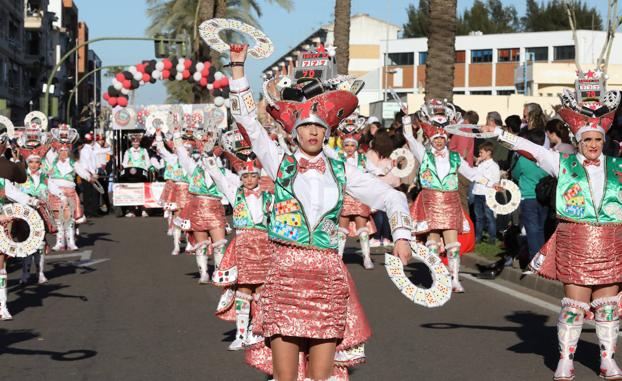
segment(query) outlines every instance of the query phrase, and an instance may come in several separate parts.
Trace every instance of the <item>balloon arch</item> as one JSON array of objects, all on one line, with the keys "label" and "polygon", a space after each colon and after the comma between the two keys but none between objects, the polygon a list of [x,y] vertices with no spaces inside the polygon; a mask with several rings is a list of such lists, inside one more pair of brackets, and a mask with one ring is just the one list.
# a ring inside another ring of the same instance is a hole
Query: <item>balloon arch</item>
[{"label": "balloon arch", "polygon": [[227,77],[216,69],[209,61],[195,63],[191,59],[183,58],[171,58],[173,59],[152,60],[128,67],[128,70],[116,74],[103,97],[111,107],[118,106],[127,107],[130,91],[137,89],[142,85],[149,83],[155,84],[157,80],[186,81],[208,89],[214,98],[229,98],[229,82]]}]

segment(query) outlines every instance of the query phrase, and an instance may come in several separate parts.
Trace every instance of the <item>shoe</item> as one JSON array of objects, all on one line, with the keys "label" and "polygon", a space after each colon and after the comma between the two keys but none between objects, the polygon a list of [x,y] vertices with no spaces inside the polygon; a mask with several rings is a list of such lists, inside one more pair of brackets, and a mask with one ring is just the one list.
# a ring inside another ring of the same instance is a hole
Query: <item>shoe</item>
[{"label": "shoe", "polygon": [[556,370],[553,379],[555,381],[570,381],[574,380],[575,376],[575,372],[573,363],[573,359],[560,359]]},{"label": "shoe", "polygon": [[5,321],[13,320],[13,319],[12,315],[9,312],[6,306],[7,305],[4,305],[0,306],[0,320]]},{"label": "shoe", "polygon": [[86,222],[86,218],[87,217],[83,216],[79,218],[75,221],[76,226],[78,224],[86,223],[84,222]]},{"label": "shoe", "polygon": [[393,242],[391,240],[387,239],[383,239],[382,242],[382,246],[385,247],[393,247]]},{"label": "shoe", "polygon": [[210,282],[210,277],[208,273],[204,273],[203,275],[202,273],[198,282],[200,284],[209,284]]},{"label": "shoe", "polygon": [[134,213],[130,212],[128,212],[125,216],[125,217],[130,218],[136,217]]},{"label": "shoe", "polygon": [[365,269],[368,270],[372,270],[374,267],[374,265],[372,261],[370,256],[365,256],[364,259],[363,264]]},{"label": "shoe", "polygon": [[243,349],[244,348],[244,344],[243,340],[236,338],[233,342],[232,341],[228,347],[229,352],[230,351],[238,351]]},{"label": "shoe", "polygon": [[381,241],[373,238],[369,240],[369,243],[370,247],[374,247],[374,248],[382,246],[381,245]]},{"label": "shoe", "polygon": [[39,274],[38,280],[38,284],[44,284],[48,282],[48,280],[42,272],[41,274]]},{"label": "shoe", "polygon": [[141,213],[141,217],[146,218],[144,217],[149,217],[148,213],[147,212],[143,210]]},{"label": "shoe", "polygon": [[180,250],[178,249],[174,249],[171,253],[172,256],[178,256],[180,254]]},{"label": "shoe", "polygon": [[504,263],[504,267],[512,267],[513,265],[513,257],[507,256]]}]

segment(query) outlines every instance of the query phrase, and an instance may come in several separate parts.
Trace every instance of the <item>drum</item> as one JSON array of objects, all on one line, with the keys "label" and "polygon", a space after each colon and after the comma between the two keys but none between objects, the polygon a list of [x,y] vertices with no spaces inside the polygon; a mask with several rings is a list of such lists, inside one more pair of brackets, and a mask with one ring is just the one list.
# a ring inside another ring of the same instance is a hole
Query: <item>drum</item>
[{"label": "drum", "polygon": [[45,227],[47,233],[54,234],[58,232],[56,222],[48,204],[46,203],[40,203],[36,209],[43,220]]},{"label": "drum", "polygon": [[148,171],[142,168],[136,167],[129,167],[125,168],[121,171],[120,178],[120,182],[133,183],[148,182]]}]

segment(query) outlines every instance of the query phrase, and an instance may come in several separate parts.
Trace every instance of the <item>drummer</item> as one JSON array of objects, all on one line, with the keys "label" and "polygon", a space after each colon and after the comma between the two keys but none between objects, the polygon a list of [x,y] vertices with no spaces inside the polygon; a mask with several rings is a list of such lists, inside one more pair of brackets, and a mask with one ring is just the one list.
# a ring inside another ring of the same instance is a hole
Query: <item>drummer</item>
[{"label": "drummer", "polygon": [[[140,146],[143,134],[139,133],[129,134],[131,142],[131,147],[126,150],[123,156],[122,166],[124,170],[132,168],[143,170],[146,174],[152,167],[148,150]],[[130,211],[124,216],[129,217],[135,217],[137,213],[140,213],[142,217],[148,217],[148,215],[142,206],[137,206],[130,209]],[[142,181],[143,182],[147,180],[146,176]],[[137,182],[141,182],[141,181],[134,181]]]}]

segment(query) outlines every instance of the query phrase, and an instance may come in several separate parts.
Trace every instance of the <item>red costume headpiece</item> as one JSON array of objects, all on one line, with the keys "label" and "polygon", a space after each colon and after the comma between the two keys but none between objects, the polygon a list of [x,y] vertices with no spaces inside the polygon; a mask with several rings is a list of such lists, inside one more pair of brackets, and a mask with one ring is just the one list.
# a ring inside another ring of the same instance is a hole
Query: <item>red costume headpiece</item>
[{"label": "red costume headpiece", "polygon": [[46,145],[47,135],[43,133],[40,127],[33,123],[30,128],[26,128],[16,141],[19,147],[20,156],[26,159],[26,161],[35,160],[40,160],[44,157],[50,147]]},{"label": "red costume headpiece", "polygon": [[63,150],[71,150],[72,146],[77,140],[79,135],[77,131],[73,128],[72,128],[67,124],[61,124],[56,128],[52,128],[50,132],[53,138],[52,147],[58,151]]},{"label": "red costume headpiece", "polygon": [[354,142],[358,146],[359,141],[362,136],[362,130],[365,126],[367,120],[363,117],[361,117],[356,113],[340,122],[338,129],[338,133],[343,143],[350,142]]},{"label": "red costume headpiece", "polygon": [[457,123],[462,119],[460,113],[455,110],[455,106],[446,100],[430,99],[425,103],[417,113],[418,119],[417,123],[422,129],[427,138],[431,140],[437,137],[443,137],[447,138],[447,134],[444,128],[448,125]]}]

